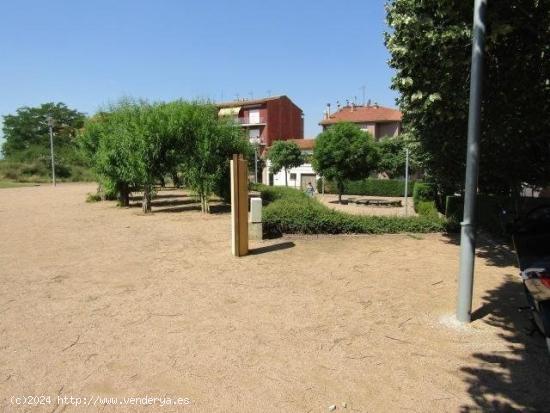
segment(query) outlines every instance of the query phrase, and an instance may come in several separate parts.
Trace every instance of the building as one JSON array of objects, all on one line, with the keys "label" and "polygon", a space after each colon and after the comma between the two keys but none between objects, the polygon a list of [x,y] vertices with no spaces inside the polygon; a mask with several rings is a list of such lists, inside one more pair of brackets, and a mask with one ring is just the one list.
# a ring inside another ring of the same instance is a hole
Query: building
[{"label": "building", "polygon": [[[289,139],[289,141],[295,142],[300,148],[306,159],[305,163],[298,167],[292,168],[286,171],[287,174],[288,186],[302,189],[306,188],[307,184],[311,182],[314,187],[316,187],[316,181],[320,178],[315,172],[311,164],[311,156],[312,156],[315,143],[315,139]],[[263,173],[262,181],[272,186],[285,186],[285,171],[281,170],[276,175],[269,172],[271,164],[269,160],[267,160]]]},{"label": "building", "polygon": [[246,129],[248,136],[252,142],[258,142],[262,148],[268,147],[276,140],[285,140],[290,138],[299,139],[303,139],[304,129],[303,111],[287,97],[287,96],[284,95],[265,98],[246,100],[246,99],[216,104],[219,109],[219,116],[229,116],[234,118],[236,122]]},{"label": "building", "polygon": [[361,106],[353,104],[347,104],[332,115],[330,111],[330,105],[327,105],[323,121],[319,122],[324,131],[332,125],[339,122],[351,122],[356,124],[363,130],[370,132],[375,139],[378,140],[383,137],[389,136],[391,137],[396,136],[402,132],[402,113],[396,109],[379,106],[378,104]]}]

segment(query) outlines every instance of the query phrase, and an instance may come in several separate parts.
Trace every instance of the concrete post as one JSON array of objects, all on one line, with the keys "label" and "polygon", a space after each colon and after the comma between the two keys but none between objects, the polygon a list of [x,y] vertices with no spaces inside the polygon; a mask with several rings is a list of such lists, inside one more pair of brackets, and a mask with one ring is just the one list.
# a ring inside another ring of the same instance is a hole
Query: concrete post
[{"label": "concrete post", "polygon": [[258,197],[253,197],[250,201],[249,228],[249,239],[258,240],[263,240],[262,210],[262,199]]}]

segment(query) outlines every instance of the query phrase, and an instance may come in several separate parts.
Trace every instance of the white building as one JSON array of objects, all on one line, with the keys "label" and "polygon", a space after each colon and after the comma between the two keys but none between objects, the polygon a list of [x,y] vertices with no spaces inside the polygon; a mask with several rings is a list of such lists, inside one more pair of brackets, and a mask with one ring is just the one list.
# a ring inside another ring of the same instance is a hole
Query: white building
[{"label": "white building", "polygon": [[[295,143],[300,147],[307,160],[309,158],[305,163],[298,167],[292,168],[286,171],[287,174],[288,186],[304,190],[310,181],[316,189],[316,183],[320,176],[316,174],[310,162],[315,142],[315,139],[289,139],[287,140]],[[271,162],[267,160],[263,173],[262,181],[271,186],[285,186],[285,171],[281,170],[277,174],[273,174],[270,172]]]}]

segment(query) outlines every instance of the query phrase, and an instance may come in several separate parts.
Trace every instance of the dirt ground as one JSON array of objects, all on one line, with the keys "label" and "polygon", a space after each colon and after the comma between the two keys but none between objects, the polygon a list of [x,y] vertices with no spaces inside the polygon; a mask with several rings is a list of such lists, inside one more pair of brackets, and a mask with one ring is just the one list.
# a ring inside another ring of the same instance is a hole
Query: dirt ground
[{"label": "dirt ground", "polygon": [[400,207],[365,205],[359,205],[354,203],[342,204],[338,203],[338,195],[330,194],[316,194],[317,199],[330,208],[351,214],[362,215],[404,216],[416,216],[417,214],[414,210],[412,197],[408,197],[407,208],[405,205],[405,197],[382,197],[355,195],[343,195],[342,200],[344,201],[350,199],[377,199],[393,201],[401,200],[402,207]]},{"label": "dirt ground", "polygon": [[[517,311],[525,302],[511,252],[486,240],[480,248],[475,281],[474,323],[467,327],[456,327],[452,317],[455,305],[458,248],[456,238],[438,234],[424,235],[292,237],[252,243],[253,255],[234,259],[230,254],[230,219],[227,212],[201,216],[192,200],[169,191],[153,202],[154,214],[144,217],[139,208],[119,209],[111,202],[85,204],[85,193],[95,190],[93,185],[69,184],[0,190],[0,412],[158,411],[163,412],[327,412],[334,405],[337,412],[441,411],[547,411],[549,407],[550,360],[540,335],[525,333],[531,326],[526,313]],[[146,404],[146,397],[181,398],[179,406],[137,405],[125,398],[136,397]],[[51,396],[50,402],[31,408],[15,396]],[[98,404],[87,407],[69,404],[70,396]]]}]

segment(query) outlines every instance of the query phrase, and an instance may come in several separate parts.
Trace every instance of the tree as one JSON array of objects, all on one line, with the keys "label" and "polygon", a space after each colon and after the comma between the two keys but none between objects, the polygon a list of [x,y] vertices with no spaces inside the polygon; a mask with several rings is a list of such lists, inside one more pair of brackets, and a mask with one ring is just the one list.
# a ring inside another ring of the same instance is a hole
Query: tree
[{"label": "tree", "polygon": [[[550,182],[550,147],[547,140],[550,127],[550,65],[548,39],[550,35],[550,1],[511,0],[502,2],[489,2],[487,9],[487,29],[483,86],[481,146],[479,191],[492,194],[518,194],[523,183],[543,187]],[[468,109],[471,45],[472,3],[447,0],[390,0],[387,6],[387,20],[393,31],[386,34],[386,43],[391,55],[390,65],[397,71],[391,87],[400,92],[398,102],[403,113],[405,127],[420,144],[428,173],[443,193],[451,193],[462,189],[464,180]]]},{"label": "tree", "polygon": [[186,123],[187,103],[181,102],[151,104],[143,101],[135,101],[126,99],[109,108],[88,121],[80,139],[83,150],[93,165],[103,184],[112,191],[117,192],[122,206],[129,205],[129,192],[135,189],[143,191],[142,209],[145,214],[151,211],[151,200],[153,185],[167,174],[175,171],[184,154],[188,153],[188,133]]},{"label": "tree", "polygon": [[243,154],[247,156],[253,153],[251,145],[244,137],[241,128],[228,119],[219,119],[217,108],[213,105],[194,103],[188,106],[188,110],[184,118],[185,128],[189,132],[188,140],[190,144],[189,149],[181,164],[181,170],[187,185],[196,192],[200,200],[202,213],[210,213],[209,198],[213,192],[221,196],[227,201],[229,197],[230,175],[229,162],[233,154]]},{"label": "tree", "polygon": [[313,167],[319,174],[328,179],[336,181],[338,192],[338,199],[341,203],[341,197],[345,189],[345,181],[366,178],[377,166],[379,159],[378,149],[369,133],[361,130],[357,125],[351,123],[343,122],[331,126],[317,137],[313,155]]},{"label": "tree", "polygon": [[409,142],[406,137],[406,134],[402,134],[394,137],[386,137],[377,142],[380,154],[380,159],[377,168],[378,172],[386,173],[389,178],[396,178],[403,177],[405,173],[406,161],[406,149],[409,149],[409,170],[414,171],[421,168],[421,163],[417,155],[418,149],[414,142]]},{"label": "tree", "polygon": [[278,173],[281,169],[284,169],[285,181],[285,186],[288,186],[287,171],[288,169],[301,166],[304,162],[303,156],[299,147],[295,142],[278,140],[273,143],[267,154],[267,158],[271,161],[271,172],[274,174]]},{"label": "tree", "polygon": [[55,139],[55,161],[58,174],[63,178],[71,174],[71,165],[82,165],[83,161],[79,156],[75,140],[77,130],[82,127],[85,119],[84,114],[69,108],[63,103],[46,103],[36,107],[22,107],[16,110],[16,114],[4,116],[2,129],[5,140],[2,146],[2,153],[6,159],[17,162],[36,163],[42,163],[44,173],[49,173],[50,151],[50,140],[47,119],[49,115],[54,119],[53,128]]},{"label": "tree", "polygon": [[130,190],[143,190],[143,198],[142,205],[144,213],[150,212],[153,186],[156,182],[162,182],[166,175],[177,176],[179,171],[185,179],[187,185],[196,192],[200,199],[202,212],[210,212],[208,198],[213,192],[227,199],[229,191],[229,160],[233,153],[249,154],[250,146],[243,136],[241,129],[230,121],[218,118],[216,107],[210,105],[180,101],[153,104],[141,101],[124,100],[91,118],[87,123],[81,138],[81,147],[94,166],[103,186],[118,194],[121,205],[128,205]]}]

